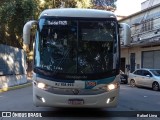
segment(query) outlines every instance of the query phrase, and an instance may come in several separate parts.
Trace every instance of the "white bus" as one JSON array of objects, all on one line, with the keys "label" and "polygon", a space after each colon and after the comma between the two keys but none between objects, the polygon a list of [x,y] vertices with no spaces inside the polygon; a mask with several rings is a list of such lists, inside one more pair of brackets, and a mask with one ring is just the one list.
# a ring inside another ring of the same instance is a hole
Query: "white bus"
[{"label": "white bus", "polygon": [[68,107],[85,107],[89,108],[116,107],[117,105],[119,93],[119,79],[120,57],[120,46],[119,27],[123,28],[123,37],[127,44],[130,37],[130,30],[127,24],[118,24],[116,17],[113,13],[101,10],[88,9],[66,8],[62,9],[51,9],[45,10],[41,13],[38,21],[30,21],[26,23],[23,29],[23,42],[26,46],[30,44],[30,31],[33,25],[37,25],[37,29],[35,42],[34,47],[34,64],[33,87],[33,101],[36,106]]}]

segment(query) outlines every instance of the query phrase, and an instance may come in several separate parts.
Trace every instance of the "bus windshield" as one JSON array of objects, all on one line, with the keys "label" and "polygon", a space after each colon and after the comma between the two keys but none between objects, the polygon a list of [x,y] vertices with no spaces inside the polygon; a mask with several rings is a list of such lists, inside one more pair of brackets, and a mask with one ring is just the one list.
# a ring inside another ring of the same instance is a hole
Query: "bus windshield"
[{"label": "bus windshield", "polygon": [[62,18],[64,19],[48,17],[39,19],[38,30],[36,40],[35,61],[35,67],[50,71],[54,73],[73,74],[78,74],[103,73],[113,69],[113,58],[115,50],[114,48],[114,44],[116,41],[116,21],[103,19],[79,19],[81,20],[75,19],[68,19]]}]

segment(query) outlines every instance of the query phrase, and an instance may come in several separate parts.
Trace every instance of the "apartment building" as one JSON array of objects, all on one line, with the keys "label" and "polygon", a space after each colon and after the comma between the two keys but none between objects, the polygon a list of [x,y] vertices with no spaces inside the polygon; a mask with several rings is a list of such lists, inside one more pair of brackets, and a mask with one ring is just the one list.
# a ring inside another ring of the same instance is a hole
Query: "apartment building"
[{"label": "apartment building", "polygon": [[126,46],[123,44],[123,40],[121,40],[121,70],[125,72],[126,73],[132,72],[136,69],[141,68],[155,68],[160,69],[160,1],[158,0],[147,0],[141,4],[142,8],[142,10],[125,18],[120,20],[119,22],[122,23],[126,23],[130,25],[131,29],[131,41],[130,45]]}]

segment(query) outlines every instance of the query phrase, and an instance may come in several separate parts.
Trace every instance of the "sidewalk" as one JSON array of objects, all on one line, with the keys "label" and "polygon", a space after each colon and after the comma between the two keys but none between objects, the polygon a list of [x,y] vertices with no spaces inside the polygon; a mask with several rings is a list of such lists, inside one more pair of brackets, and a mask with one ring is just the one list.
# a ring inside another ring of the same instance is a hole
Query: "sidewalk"
[{"label": "sidewalk", "polygon": [[32,85],[32,79],[31,78],[27,78],[27,82],[23,84],[21,84],[14,86],[4,88],[0,89],[0,93],[8,91],[22,88],[27,87]]}]

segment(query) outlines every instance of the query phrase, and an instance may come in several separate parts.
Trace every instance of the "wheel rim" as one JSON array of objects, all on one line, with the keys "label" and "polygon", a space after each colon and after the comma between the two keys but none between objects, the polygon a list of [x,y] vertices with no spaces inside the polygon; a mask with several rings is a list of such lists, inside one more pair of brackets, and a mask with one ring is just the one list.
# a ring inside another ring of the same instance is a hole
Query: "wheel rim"
[{"label": "wheel rim", "polygon": [[155,82],[155,84],[154,82],[152,86],[153,90],[157,91],[159,88],[159,84]]},{"label": "wheel rim", "polygon": [[135,81],[133,80],[132,79],[130,83],[132,87],[135,87]]}]

